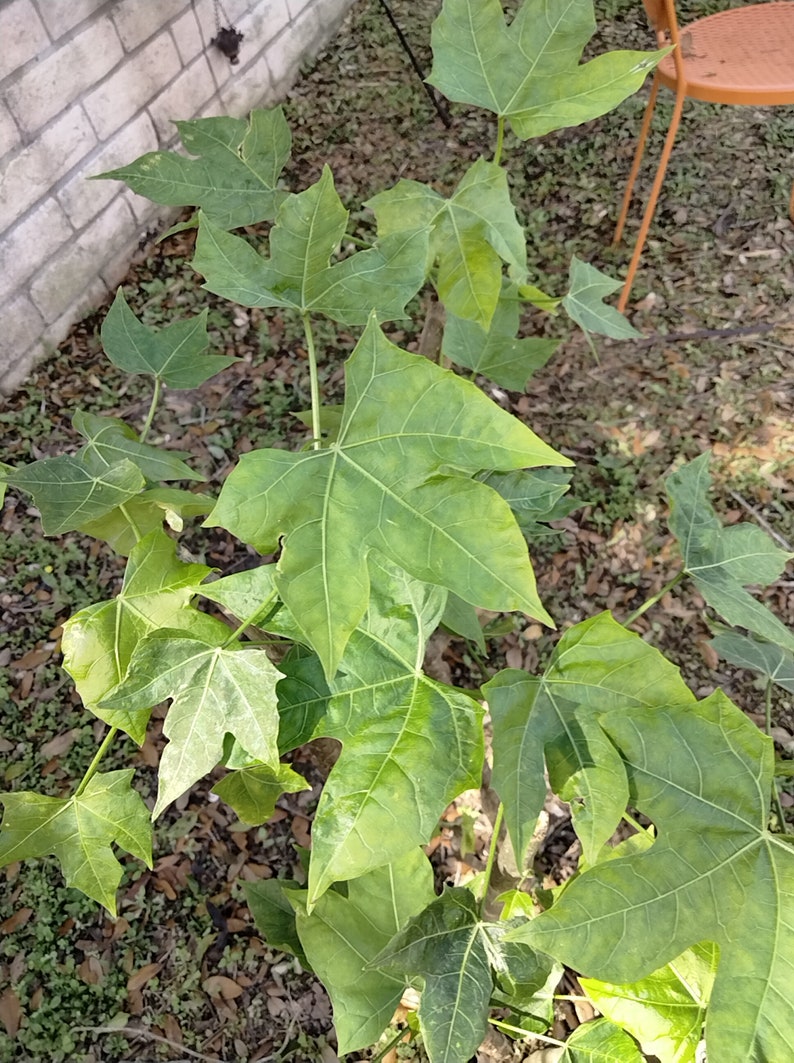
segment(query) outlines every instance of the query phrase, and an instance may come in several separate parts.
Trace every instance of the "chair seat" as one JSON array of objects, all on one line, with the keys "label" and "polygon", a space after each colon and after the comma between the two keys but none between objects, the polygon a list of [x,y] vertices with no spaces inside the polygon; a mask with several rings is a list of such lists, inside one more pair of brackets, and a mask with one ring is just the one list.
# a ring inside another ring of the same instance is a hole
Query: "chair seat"
[{"label": "chair seat", "polygon": [[[686,78],[686,96],[716,103],[762,105],[794,104],[794,2],[769,2],[731,9],[690,22],[681,27],[681,48]],[[659,80],[674,91],[678,81],[672,52],[658,65]]]}]

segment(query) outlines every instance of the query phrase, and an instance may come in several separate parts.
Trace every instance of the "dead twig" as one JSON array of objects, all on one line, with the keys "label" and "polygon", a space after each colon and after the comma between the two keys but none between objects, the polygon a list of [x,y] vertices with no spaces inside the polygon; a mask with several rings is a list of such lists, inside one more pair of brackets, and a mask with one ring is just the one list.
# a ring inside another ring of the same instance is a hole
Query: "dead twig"
[{"label": "dead twig", "polygon": [[[191,1060],[195,1059],[209,1063],[223,1063],[216,1055],[211,1057],[195,1051],[167,1038],[153,1033],[143,1027],[121,1027],[98,1026],[94,1027],[76,1027],[72,1029],[81,1032],[90,1032],[98,1034],[118,1034],[134,1038],[140,1038],[164,1044],[188,1055]],[[189,1063],[188,1059],[173,1061],[173,1063]]]},{"label": "dead twig", "polygon": [[789,553],[794,552],[794,547],[770,525],[768,521],[739,493],[734,490],[730,490],[730,496],[752,515],[759,525]]},{"label": "dead twig", "polygon": [[743,336],[760,335],[774,331],[779,326],[776,324],[757,324],[759,325],[720,329],[701,329],[689,332],[655,333],[635,342],[635,346],[642,348],[652,346],[658,343],[681,342],[703,339],[723,339]]}]

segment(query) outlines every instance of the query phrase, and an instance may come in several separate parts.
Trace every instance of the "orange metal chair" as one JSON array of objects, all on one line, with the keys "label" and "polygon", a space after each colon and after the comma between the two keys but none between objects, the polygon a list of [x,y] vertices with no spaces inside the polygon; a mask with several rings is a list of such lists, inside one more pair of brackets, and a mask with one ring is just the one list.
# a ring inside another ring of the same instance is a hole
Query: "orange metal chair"
[{"label": "orange metal chair", "polygon": [[[673,50],[657,65],[635,155],[614,236],[614,244],[621,239],[636,179],[642,159],[660,84],[675,92],[675,103],[663,150],[618,305],[621,312],[625,309],[659,196],[680,120],[684,102],[687,97],[715,103],[754,105],[777,105],[794,104],[794,2],[779,0],[734,8],[693,21],[679,28],[673,0],[642,0],[661,47],[673,45]],[[794,186],[789,205],[789,214],[794,222]]]}]

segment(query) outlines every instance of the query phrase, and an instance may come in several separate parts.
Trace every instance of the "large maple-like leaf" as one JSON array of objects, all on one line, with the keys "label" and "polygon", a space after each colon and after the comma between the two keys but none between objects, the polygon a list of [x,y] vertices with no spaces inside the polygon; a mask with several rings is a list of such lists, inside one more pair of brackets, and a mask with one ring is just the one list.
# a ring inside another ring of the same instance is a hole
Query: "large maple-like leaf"
[{"label": "large maple-like leaf", "polygon": [[424,675],[422,668],[425,646],[444,609],[445,592],[412,580],[390,566],[373,564],[374,585],[369,611],[350,639],[338,675],[329,683],[332,695],[318,732],[341,741],[343,749],[327,780],[314,819],[312,834],[313,857],[309,872],[309,903],[313,903],[335,880],[352,879],[428,842],[445,807],[462,791],[480,785],[483,758],[482,707],[473,699]]},{"label": "large maple-like leaf", "polygon": [[544,761],[554,790],[571,803],[574,823],[588,861],[593,861],[618,824],[628,804],[627,780],[621,760],[597,724],[594,713],[624,706],[667,706],[671,704],[694,704],[695,699],[681,678],[678,669],[636,635],[621,626],[606,612],[568,629],[558,644],[550,664],[540,679],[514,669],[501,672],[484,687],[492,715],[494,761],[493,784],[505,805],[505,818],[519,864],[523,861],[546,796]]},{"label": "large maple-like leaf", "polygon": [[109,359],[120,368],[131,374],[150,374],[173,389],[194,389],[238,359],[229,356],[208,354],[207,309],[191,318],[177,321],[158,329],[147,326],[136,317],[124,298],[123,291],[119,288],[113,303],[104,320],[101,331],[102,344]]},{"label": "large maple-like leaf", "polygon": [[80,451],[82,459],[99,470],[110,467],[125,459],[132,461],[140,470],[146,479],[153,482],[179,480],[204,480],[181,459],[188,455],[139,442],[138,434],[123,421],[116,418],[100,416],[79,410],[72,417],[73,427],[89,441]]},{"label": "large maple-like leaf", "polygon": [[646,852],[607,861],[584,872],[564,890],[552,909],[513,933],[517,939],[549,952],[587,976],[615,983],[634,983],[697,942],[710,941],[719,945],[720,958],[706,1021],[706,1047],[709,1058],[725,1063],[789,1059],[794,1051],[794,1001],[790,992],[794,970],[794,850],[787,840],[767,830],[774,761],[773,743],[719,691],[698,704],[648,709],[627,706],[600,717],[603,728],[621,754],[629,777],[631,804],[653,820],[659,837]]},{"label": "large maple-like leaf", "polygon": [[189,606],[202,581],[212,570],[205,565],[183,563],[176,558],[176,544],[160,529],[147,534],[133,549],[128,560],[122,589],[114,599],[92,605],[76,613],[65,623],[62,643],[64,667],[73,679],[85,706],[101,719],[124,730],[138,743],[143,741],[150,710],[158,699],[127,712],[107,712],[99,703],[125,677],[133,651],[141,639],[159,627],[201,629],[216,622]]},{"label": "large maple-like leaf", "polygon": [[416,848],[395,862],[378,868],[349,883],[346,897],[334,891],[327,892],[307,914],[306,892],[289,891],[285,895],[295,909],[297,933],[310,964],[328,991],[334,1008],[334,1025],[339,1041],[339,1052],[343,1055],[366,1048],[375,1042],[389,1023],[406,985],[406,980],[400,976],[368,968],[368,964],[410,920],[433,901],[433,870],[422,850]]},{"label": "large maple-like leaf", "polygon": [[231,733],[248,753],[278,774],[278,717],[275,687],[280,675],[263,650],[242,648],[238,642],[226,647],[230,631],[219,622],[217,636],[209,644],[195,631],[157,630],[139,643],[133,654],[126,679],[102,702],[102,709],[133,712],[172,698],[163,731],[169,741],[160,760],[158,798],[152,815],[156,816],[222,760],[225,736]]},{"label": "large maple-like leaf", "polygon": [[214,225],[205,217],[201,217],[193,267],[206,278],[204,288],[242,305],[254,307],[290,307],[302,313],[322,314],[347,325],[364,325],[373,310],[381,321],[404,317],[406,303],[420,289],[425,277],[428,231],[420,227],[386,237],[374,247],[331,263],[330,258],[338,249],[347,228],[348,214],[335,190],[331,170],[326,166],[319,181],[300,194],[292,195],[282,204],[270,235],[270,259],[263,258],[247,241]]},{"label": "large maple-like leaf", "polygon": [[139,794],[131,786],[133,768],[94,774],[80,794],[64,799],[26,792],[0,794],[5,811],[0,832],[0,867],[21,860],[52,854],[59,860],[67,885],[77,888],[104,906],[114,915],[116,911],[115,893],[122,876],[122,868],[111,849],[113,842],[151,866],[152,832],[148,809]]},{"label": "large maple-like leaf", "polygon": [[428,186],[414,180],[401,180],[392,188],[378,194],[366,203],[376,214],[379,237],[392,239],[415,228],[430,232],[429,259],[438,262],[436,284],[440,297],[449,311],[488,330],[498,305],[502,286],[503,261],[509,265],[511,277],[519,282],[526,277],[526,236],[516,217],[504,169],[480,158],[468,170],[448,200]]},{"label": "large maple-like leaf", "polygon": [[509,120],[514,133],[522,139],[541,136],[553,130],[584,123],[611,110],[640,87],[647,74],[665,52],[610,51],[580,66],[583,49],[596,29],[592,0],[525,0],[508,27],[500,0],[446,0],[432,30],[433,67],[428,80],[451,100],[477,105]]},{"label": "large maple-like leaf", "polygon": [[710,455],[707,451],[667,478],[667,490],[671,505],[669,526],[679,542],[685,567],[707,602],[731,624],[741,626],[789,650],[794,650],[794,634],[776,616],[745,589],[746,583],[765,586],[778,578],[794,554],[781,550],[763,530],[755,525],[744,523],[723,527],[708,499],[711,481],[708,468]]},{"label": "large maple-like leaf", "polygon": [[377,550],[418,579],[447,587],[472,604],[496,610],[522,610],[548,622],[549,618],[539,601],[525,543],[507,504],[495,491],[469,478],[481,470],[571,464],[516,420],[495,406],[476,387],[422,358],[408,354],[390,344],[372,320],[347,364],[345,410],[339,439],[325,449],[296,454],[274,449],[247,453],[227,479],[207,525],[224,527],[265,554],[283,545],[276,581],[279,594],[299,624],[303,637],[317,652],[329,677],[334,674],[349,636],[364,615],[369,597],[368,552]]},{"label": "large maple-like leaf", "polygon": [[230,229],[272,219],[279,204],[287,193],[277,187],[280,174],[290,155],[291,135],[281,109],[253,110],[248,123],[242,119],[223,116],[176,122],[183,145],[194,158],[188,158],[174,151],[157,151],[145,154],[133,162],[96,176],[123,181],[135,192],[157,203],[172,206],[200,206],[217,225]]}]

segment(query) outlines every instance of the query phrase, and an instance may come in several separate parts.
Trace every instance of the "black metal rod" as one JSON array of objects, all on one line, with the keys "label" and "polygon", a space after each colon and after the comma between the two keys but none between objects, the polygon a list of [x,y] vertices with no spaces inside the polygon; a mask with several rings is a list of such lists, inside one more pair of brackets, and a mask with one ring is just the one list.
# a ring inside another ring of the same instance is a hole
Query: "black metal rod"
[{"label": "black metal rod", "polygon": [[386,0],[379,0],[381,6],[385,13],[387,18],[395,31],[402,47],[410,61],[437,113],[446,128],[451,128],[453,124],[451,116],[444,102],[438,96],[432,87],[425,80],[425,74],[409,43],[396,20]]}]

